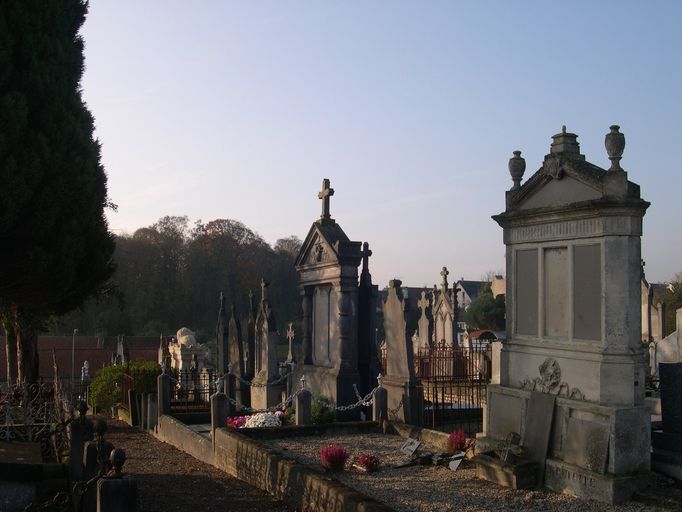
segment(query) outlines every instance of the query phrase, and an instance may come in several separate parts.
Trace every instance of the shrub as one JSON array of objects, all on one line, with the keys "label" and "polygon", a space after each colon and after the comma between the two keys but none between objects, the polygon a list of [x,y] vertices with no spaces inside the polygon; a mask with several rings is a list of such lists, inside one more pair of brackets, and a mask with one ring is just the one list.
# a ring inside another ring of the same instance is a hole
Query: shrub
[{"label": "shrub", "polygon": [[325,445],[320,450],[320,456],[321,464],[325,469],[335,471],[342,470],[349,456],[348,452],[342,446],[336,445]]},{"label": "shrub", "polygon": [[466,435],[463,429],[459,429],[451,432],[448,437],[446,444],[446,451],[451,454],[460,451],[464,450],[466,443]]},{"label": "shrub", "polygon": [[322,424],[333,423],[335,420],[335,415],[332,401],[328,398],[324,396],[319,396],[314,399],[312,405],[312,412],[311,412],[313,424]]},{"label": "shrub", "polygon": [[376,455],[372,454],[365,454],[361,456],[354,459],[354,464],[360,467],[365,469],[365,471],[370,472],[376,471],[380,465],[380,459]]},{"label": "shrub", "polygon": [[106,367],[98,370],[91,384],[89,394],[89,398],[91,405],[102,411],[108,411],[116,403],[120,400],[121,386],[121,380],[125,367],[119,365]]},{"label": "shrub", "polygon": [[121,378],[126,371],[134,376],[134,387],[137,393],[151,393],[156,392],[157,378],[160,373],[160,366],[155,361],[134,361],[126,365],[118,365],[106,367],[98,370],[90,386],[89,397],[90,404],[103,411],[107,411],[114,405],[126,397],[121,397]]}]

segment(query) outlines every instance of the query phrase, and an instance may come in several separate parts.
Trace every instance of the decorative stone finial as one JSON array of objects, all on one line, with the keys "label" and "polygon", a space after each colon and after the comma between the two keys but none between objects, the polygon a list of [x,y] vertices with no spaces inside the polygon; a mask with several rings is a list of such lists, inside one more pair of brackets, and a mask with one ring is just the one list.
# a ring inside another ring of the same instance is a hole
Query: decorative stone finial
[{"label": "decorative stone finial", "polygon": [[553,141],[551,145],[550,153],[555,154],[564,154],[572,158],[576,155],[580,155],[580,147],[577,141],[577,135],[566,131],[566,126],[564,125],[561,132],[552,136]]},{"label": "decorative stone finial", "polygon": [[110,462],[112,467],[112,471],[109,475],[109,477],[122,478],[122,468],[127,458],[126,455],[125,450],[121,448],[115,448],[111,451],[110,458]]},{"label": "decorative stone finial", "polygon": [[513,184],[512,190],[520,189],[520,184],[526,168],[526,164],[525,159],[521,157],[521,151],[515,150],[513,153],[513,157],[509,159],[508,167],[510,174],[512,178]]},{"label": "decorative stone finial", "polygon": [[622,157],[625,145],[625,135],[619,132],[620,127],[617,125],[610,126],[610,132],[605,137],[605,145],[608,156],[612,163],[609,171],[623,171],[619,163]]},{"label": "decorative stone finial", "polygon": [[377,377],[378,386],[381,387],[382,387],[383,380],[383,376],[380,372]]},{"label": "decorative stone finial", "polygon": [[306,385],[306,383],[305,374],[303,374],[300,380],[301,385],[301,389],[305,389]]},{"label": "decorative stone finial", "polygon": [[334,190],[330,186],[330,180],[326,178],[323,181],[322,190],[318,194],[318,198],[322,200],[322,207],[321,220],[327,220],[331,219],[330,214],[330,197],[334,194]]}]

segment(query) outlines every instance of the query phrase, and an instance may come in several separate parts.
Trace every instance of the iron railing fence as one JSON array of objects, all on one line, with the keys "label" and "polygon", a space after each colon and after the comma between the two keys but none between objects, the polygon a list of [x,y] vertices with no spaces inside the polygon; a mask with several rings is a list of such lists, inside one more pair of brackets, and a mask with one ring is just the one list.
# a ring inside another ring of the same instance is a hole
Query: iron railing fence
[{"label": "iron railing fence", "polygon": [[217,391],[217,382],[213,371],[205,369],[200,372],[195,370],[182,370],[177,373],[177,379],[172,380],[173,384],[171,391],[171,410],[173,414],[183,413],[204,412],[210,409],[210,397]]}]

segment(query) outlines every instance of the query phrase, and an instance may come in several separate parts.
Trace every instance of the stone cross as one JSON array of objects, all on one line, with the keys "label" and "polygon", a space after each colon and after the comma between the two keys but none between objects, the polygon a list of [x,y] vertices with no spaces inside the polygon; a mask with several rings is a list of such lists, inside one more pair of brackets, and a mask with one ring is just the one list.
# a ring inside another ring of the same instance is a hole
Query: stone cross
[{"label": "stone cross", "polygon": [[370,256],[372,256],[373,252],[369,249],[369,245],[368,242],[364,242],[363,245],[362,257],[363,259],[363,267],[364,269],[368,269],[368,260]]},{"label": "stone cross", "polygon": [[418,306],[422,311],[422,312],[426,310],[426,309],[429,305],[429,301],[426,297],[426,292],[422,291],[420,299],[417,304]]},{"label": "stone cross", "polygon": [[443,277],[442,278],[441,286],[443,290],[447,290],[448,286],[447,277],[449,274],[449,272],[446,267],[443,267],[441,273],[439,274]]},{"label": "stone cross", "polygon": [[288,341],[288,345],[289,349],[288,352],[287,363],[291,363],[294,362],[293,349],[293,343],[295,332],[293,329],[293,324],[289,322],[286,336]]},{"label": "stone cross", "polygon": [[267,295],[266,290],[269,284],[264,278],[261,278],[260,287],[261,285],[261,301],[264,302],[267,300]]},{"label": "stone cross", "polygon": [[323,181],[323,188],[318,194],[318,198],[322,200],[322,209],[321,220],[330,219],[330,196],[334,195],[334,190],[330,186],[330,180],[325,178]]}]

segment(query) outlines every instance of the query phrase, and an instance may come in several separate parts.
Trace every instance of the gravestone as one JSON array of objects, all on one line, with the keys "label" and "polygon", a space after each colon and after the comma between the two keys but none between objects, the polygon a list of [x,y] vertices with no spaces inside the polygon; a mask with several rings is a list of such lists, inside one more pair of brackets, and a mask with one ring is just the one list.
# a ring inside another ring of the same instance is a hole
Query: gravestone
[{"label": "gravestone", "polygon": [[231,397],[241,404],[248,406],[250,402],[250,391],[249,386],[243,383],[241,379],[246,380],[245,375],[246,372],[241,327],[234,302],[231,307],[230,316],[228,324],[229,356],[230,370],[231,374],[230,379],[231,392],[235,395]]},{"label": "gravestone", "polygon": [[552,394],[533,391],[531,394],[528,405],[527,416],[522,444],[528,459],[538,463],[538,481],[542,482],[547,454],[554,410],[556,396]]},{"label": "gravestone", "polygon": [[[376,287],[372,285],[368,267],[369,249],[366,245],[364,251],[360,242],[351,241],[342,229],[331,216],[329,202],[334,192],[326,178],[318,196],[322,201],[322,215],[311,227],[303,243],[295,263],[299,276],[299,288],[302,298],[302,336],[304,352],[303,363],[297,366],[295,380],[304,375],[314,393],[328,397],[339,406],[356,403],[353,385],[357,385],[363,395],[372,389],[378,366],[374,336],[373,316],[375,312]],[[338,414],[346,419],[359,418],[359,409]],[[363,276],[359,286],[358,280],[358,266],[364,261]]]},{"label": "gravestone", "polygon": [[218,318],[216,329],[217,353],[217,367],[218,375],[222,375],[226,374],[229,360],[229,348],[228,323],[225,312],[224,297],[223,292],[220,292]]},{"label": "gravestone", "polygon": [[275,319],[271,305],[267,297],[267,288],[270,284],[261,278],[261,297],[260,306],[255,319],[255,348],[254,352],[255,360],[253,384],[251,388],[251,407],[258,409],[265,409],[277,405],[280,400],[281,386],[271,384],[279,375],[276,354],[276,348],[279,338],[276,328]]},{"label": "gravestone", "polygon": [[454,289],[449,289],[447,278],[449,272],[447,268],[443,267],[441,273],[441,288],[437,292],[434,288],[433,297],[433,305],[432,309],[434,346],[445,348],[452,348],[458,346],[457,337],[457,306],[456,293]]},{"label": "gravestone", "polygon": [[[659,467],[661,462],[682,466],[682,394],[680,390],[682,386],[682,363],[659,363],[659,369],[662,422],[662,430],[652,432],[652,442],[654,453],[653,460]],[[662,468],[666,474],[679,478],[682,474],[680,470],[673,474],[666,468]]]},{"label": "gravestone", "polygon": [[[483,432],[477,441],[477,452],[492,448],[508,433],[500,430],[519,427],[526,440],[533,418],[527,413],[532,391],[557,395],[544,483],[549,488],[612,503],[627,500],[638,487],[648,482],[650,438],[649,412],[644,402],[645,357],[641,341],[641,248],[642,220],[649,203],[641,199],[639,186],[632,182],[619,164],[625,141],[616,125],[606,137],[607,154],[612,163],[608,171],[588,162],[580,152],[577,136],[564,130],[554,136],[551,148],[538,171],[521,185],[526,163],[517,150],[508,163],[514,186],[506,193],[506,211],[493,217],[503,229],[507,270],[506,315],[507,336],[499,355],[499,384],[489,384]],[[599,474],[599,461],[603,454],[603,441],[597,448],[576,442],[573,419],[581,419],[585,431],[608,432],[608,453],[605,475]],[[582,453],[569,453],[569,445]]]},{"label": "gravestone", "polygon": [[388,401],[389,419],[395,419],[409,424],[420,425],[422,421],[423,409],[423,391],[420,380],[415,377],[413,350],[412,342],[408,333],[407,318],[408,303],[402,299],[401,280],[393,280],[389,282],[387,298],[382,305],[384,320],[385,343],[386,353],[386,374],[383,379],[383,385],[388,393]]},{"label": "gravestone", "polygon": [[427,350],[432,347],[433,331],[433,327],[432,302],[428,299],[426,290],[420,293],[420,298],[417,303],[417,306],[420,311],[416,343],[414,345],[415,350]]}]

